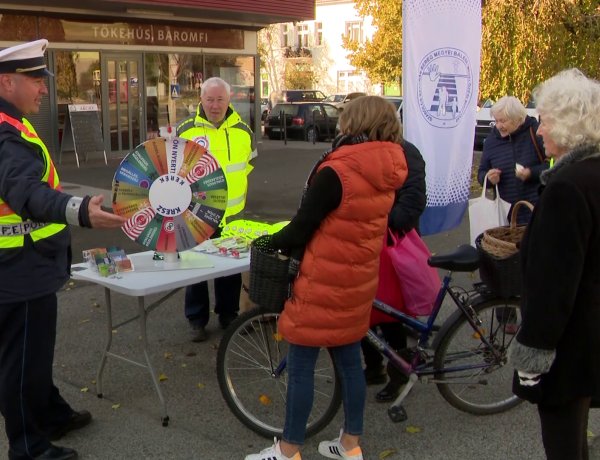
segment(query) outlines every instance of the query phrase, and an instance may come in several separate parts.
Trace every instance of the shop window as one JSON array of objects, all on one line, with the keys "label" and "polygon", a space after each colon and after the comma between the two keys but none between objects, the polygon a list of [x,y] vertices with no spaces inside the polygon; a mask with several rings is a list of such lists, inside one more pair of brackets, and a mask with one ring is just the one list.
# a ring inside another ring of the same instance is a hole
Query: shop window
[{"label": "shop window", "polygon": [[198,55],[182,53],[162,53],[158,54],[145,54],[146,119],[148,139],[158,135],[160,127],[165,127],[170,124],[174,129],[178,123],[195,113],[197,105],[200,99],[200,87],[204,79],[202,61],[202,56]]},{"label": "shop window", "polygon": [[98,52],[84,51],[79,52],[58,50],[54,52],[55,58],[55,78],[58,112],[59,146],[62,139],[64,124],[69,104],[97,104],[100,111],[102,105],[100,87],[100,57]]},{"label": "shop window", "polygon": [[254,57],[250,56],[210,55],[205,55],[205,78],[215,77],[219,77],[228,82],[231,86],[232,91],[231,98],[231,103],[244,121],[254,130],[255,114],[255,101],[254,86],[255,82],[254,65],[255,67]]}]

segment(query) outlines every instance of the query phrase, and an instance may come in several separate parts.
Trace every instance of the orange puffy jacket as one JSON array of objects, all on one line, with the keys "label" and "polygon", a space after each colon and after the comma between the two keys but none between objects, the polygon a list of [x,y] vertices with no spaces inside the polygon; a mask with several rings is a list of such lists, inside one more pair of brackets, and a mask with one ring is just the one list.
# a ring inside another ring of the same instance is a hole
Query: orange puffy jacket
[{"label": "orange puffy jacket", "polygon": [[362,144],[343,146],[331,153],[319,168],[329,167],[336,171],[342,185],[342,197],[340,205],[325,218],[307,246],[293,289],[291,298],[287,301],[279,322],[279,330],[288,342],[308,346],[337,346],[355,342],[364,337],[368,329],[371,305],[376,293],[378,282],[379,257],[395,190],[401,187],[407,175],[407,168],[402,146],[389,142],[367,142]]}]

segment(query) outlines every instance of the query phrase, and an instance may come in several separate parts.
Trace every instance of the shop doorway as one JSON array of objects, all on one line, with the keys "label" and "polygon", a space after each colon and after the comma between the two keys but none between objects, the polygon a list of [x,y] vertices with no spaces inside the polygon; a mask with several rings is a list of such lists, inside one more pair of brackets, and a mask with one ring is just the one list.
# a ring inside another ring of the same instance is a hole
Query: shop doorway
[{"label": "shop doorway", "polygon": [[121,156],[131,151],[145,139],[146,126],[145,121],[145,108],[143,102],[143,75],[142,56],[135,54],[120,54],[102,53],[101,74],[101,86],[103,106],[102,114],[103,120],[105,145],[109,146],[112,157]]}]

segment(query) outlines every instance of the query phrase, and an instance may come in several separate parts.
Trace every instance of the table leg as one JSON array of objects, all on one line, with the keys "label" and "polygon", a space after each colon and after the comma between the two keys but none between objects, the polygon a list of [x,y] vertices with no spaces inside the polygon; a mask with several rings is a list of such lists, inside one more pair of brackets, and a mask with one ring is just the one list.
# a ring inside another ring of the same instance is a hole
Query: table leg
[{"label": "table leg", "polygon": [[107,339],[105,349],[103,353],[97,373],[96,381],[97,393],[98,398],[103,398],[102,385],[102,381],[104,368],[106,363],[109,352],[111,348],[113,335],[112,332],[113,328],[112,315],[112,310],[110,289],[105,288],[105,300],[107,312]]},{"label": "table leg", "polygon": [[161,391],[158,379],[156,375],[148,353],[147,340],[147,332],[146,328],[147,312],[145,308],[144,297],[138,297],[138,312],[140,320],[140,328],[142,340],[142,345],[147,367],[153,382],[157,394],[161,403],[162,409],[162,416],[161,418],[163,426],[168,426],[169,419],[167,412],[166,403]]}]

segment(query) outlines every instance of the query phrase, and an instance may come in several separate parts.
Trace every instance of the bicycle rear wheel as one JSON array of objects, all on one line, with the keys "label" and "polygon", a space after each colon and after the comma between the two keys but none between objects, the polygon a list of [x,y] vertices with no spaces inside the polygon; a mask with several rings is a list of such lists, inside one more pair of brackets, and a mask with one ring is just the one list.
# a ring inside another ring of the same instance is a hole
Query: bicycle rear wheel
[{"label": "bicycle rear wheel", "polygon": [[[279,314],[256,309],[239,316],[227,329],[220,343],[217,359],[217,374],[220,390],[226,402],[233,413],[242,423],[255,432],[268,438],[281,437],[284,425],[288,376],[285,368],[288,345],[277,331],[277,323]],[[313,407],[306,427],[306,437],[311,436],[325,427],[335,416],[341,403],[341,390],[330,353],[326,350],[320,351],[315,370],[315,387]]]},{"label": "bicycle rear wheel", "polygon": [[[505,411],[519,404],[521,400],[512,393],[513,368],[507,364],[507,350],[515,336],[521,323],[521,316],[518,300],[491,299],[472,306],[475,321],[480,320],[479,332],[475,331],[460,310],[453,317],[453,322],[441,338],[434,357],[435,376],[439,392],[451,405],[462,411],[478,415],[487,415]],[[485,344],[480,336],[485,336],[491,346]]]}]

